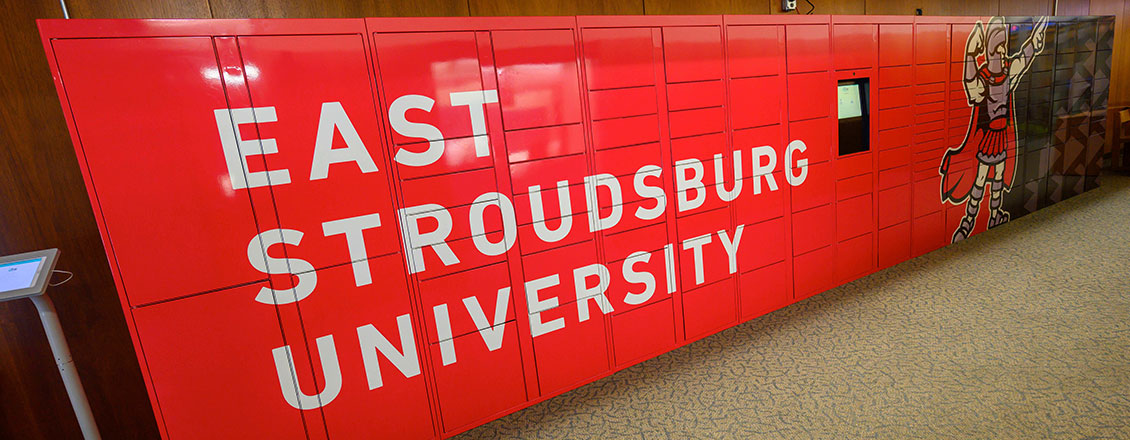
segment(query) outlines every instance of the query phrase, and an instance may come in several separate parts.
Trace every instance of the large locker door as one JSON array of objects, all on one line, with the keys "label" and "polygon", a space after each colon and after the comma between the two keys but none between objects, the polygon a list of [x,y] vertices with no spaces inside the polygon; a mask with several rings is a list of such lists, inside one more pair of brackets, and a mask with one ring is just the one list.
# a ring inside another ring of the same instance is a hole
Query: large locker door
[{"label": "large locker door", "polygon": [[130,305],[137,306],[265,279],[266,275],[248,264],[246,248],[257,232],[254,212],[245,189],[247,181],[228,110],[212,40],[205,37],[168,38],[60,39],[52,42],[66,90],[92,187],[96,190],[94,208],[103,218],[106,246],[112,253]]},{"label": "large locker door", "polygon": [[290,356],[293,352],[284,339],[274,307],[255,303],[253,299],[272,284],[261,282],[135,309],[133,314],[160,413],[168,438],[267,438],[296,439],[307,438],[306,431],[323,432],[325,428],[315,425],[305,426]]}]

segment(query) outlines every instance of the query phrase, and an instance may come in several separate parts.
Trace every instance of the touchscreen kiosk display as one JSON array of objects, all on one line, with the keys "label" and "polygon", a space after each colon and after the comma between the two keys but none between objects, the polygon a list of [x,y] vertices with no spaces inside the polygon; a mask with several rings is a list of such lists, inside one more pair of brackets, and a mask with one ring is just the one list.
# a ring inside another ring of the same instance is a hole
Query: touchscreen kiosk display
[{"label": "touchscreen kiosk display", "polygon": [[868,96],[868,78],[859,78],[848,80],[838,81],[837,88],[838,124],[839,136],[839,155],[841,156],[868,151],[870,147],[869,137],[870,131]]},{"label": "touchscreen kiosk display", "polygon": [[860,84],[856,83],[838,84],[838,118],[841,119],[858,117],[862,116],[862,109],[860,93]]},{"label": "touchscreen kiosk display", "polygon": [[33,259],[0,264],[0,292],[7,292],[16,290],[29,288],[34,285],[45,260],[43,257]]}]

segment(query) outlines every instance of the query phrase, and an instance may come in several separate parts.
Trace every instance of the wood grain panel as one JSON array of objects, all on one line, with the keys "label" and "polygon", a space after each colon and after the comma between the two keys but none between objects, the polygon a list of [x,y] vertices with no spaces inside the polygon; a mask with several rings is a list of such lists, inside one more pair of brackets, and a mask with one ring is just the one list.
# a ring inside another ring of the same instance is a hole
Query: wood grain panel
[{"label": "wood grain panel", "polygon": [[[63,18],[60,6],[56,0],[0,0],[0,10],[6,11],[5,19],[0,21],[0,51],[8,55],[0,58],[0,146],[0,255],[57,247],[62,251],[58,268],[76,273],[70,282],[48,290],[55,304],[78,371],[104,438],[157,438],[158,431],[81,176],[35,24],[35,18]],[[0,439],[55,439],[82,438],[39,320],[29,299],[0,304]],[[74,2],[73,16],[115,17],[142,16],[197,16],[201,11],[196,3],[130,4],[123,2]],[[209,16],[205,5],[202,16]]]},{"label": "wood grain panel", "polygon": [[1112,15],[1120,18],[1124,11],[1124,4],[1123,0],[1091,0],[1089,4],[1089,15]]},{"label": "wood grain panel", "polygon": [[345,18],[403,16],[469,16],[467,0],[334,0],[316,1],[294,0],[210,0],[214,18]]},{"label": "wood grain panel", "polygon": [[998,15],[999,9],[999,1],[971,0],[948,0],[950,8],[949,15],[991,16]]},{"label": "wood grain panel", "polygon": [[540,0],[536,1],[520,0],[469,0],[471,16],[522,16],[541,15],[545,16],[560,15],[566,16],[573,15],[644,15],[644,0],[578,0],[574,1],[566,0]]},{"label": "wood grain panel", "polygon": [[[923,8],[925,14],[934,15],[938,15],[934,8],[923,6],[923,2],[911,0],[866,0],[865,5],[866,14],[873,15],[913,15],[916,8]],[[932,4],[937,2],[930,2]]]},{"label": "wood grain panel", "polygon": [[1127,11],[1116,19],[1116,33],[1112,64],[1111,86],[1109,107],[1115,107],[1130,106],[1130,69],[1130,53],[1127,53],[1127,49],[1130,45],[1130,26],[1125,25],[1125,20],[1130,17],[1130,6]]},{"label": "wood grain panel", "polygon": [[1078,16],[1083,15],[1089,15],[1090,4],[1090,0],[1057,0],[1055,6],[1055,15],[1074,15]]},{"label": "wood grain panel", "polygon": [[[158,1],[112,0],[66,0],[67,7],[71,18],[211,18],[208,0]],[[43,0],[34,0],[39,3]]]},{"label": "wood grain panel", "polygon": [[999,0],[999,15],[1010,16],[1036,16],[1053,15],[1053,10],[1054,0]]},{"label": "wood grain panel", "polygon": [[[866,0],[866,13],[870,15],[912,15],[916,13],[916,9],[921,8],[924,15],[945,16],[978,15],[982,16],[997,15],[999,11],[999,2],[995,0],[990,1],[978,0],[932,0],[928,1],[916,0]],[[1048,1],[1046,0],[1034,0],[1038,1]]]},{"label": "wood grain panel", "polygon": [[763,0],[753,1],[731,0],[705,0],[695,1],[673,0],[643,0],[645,14],[653,15],[692,15],[715,14],[767,14],[780,9],[780,5],[778,1],[775,7],[770,8],[771,1],[767,2]]},{"label": "wood grain panel", "polygon": [[862,15],[866,14],[866,0],[837,0],[826,10],[820,11],[814,13],[829,14],[852,15]]}]

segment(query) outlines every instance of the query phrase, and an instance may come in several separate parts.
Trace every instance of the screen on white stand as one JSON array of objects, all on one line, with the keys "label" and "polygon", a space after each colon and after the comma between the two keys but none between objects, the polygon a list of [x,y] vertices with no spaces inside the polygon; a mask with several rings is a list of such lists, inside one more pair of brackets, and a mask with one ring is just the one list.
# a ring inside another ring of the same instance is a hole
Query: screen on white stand
[{"label": "screen on white stand", "polygon": [[34,259],[0,264],[0,292],[7,292],[16,290],[29,288],[34,285],[45,258],[38,258]]}]

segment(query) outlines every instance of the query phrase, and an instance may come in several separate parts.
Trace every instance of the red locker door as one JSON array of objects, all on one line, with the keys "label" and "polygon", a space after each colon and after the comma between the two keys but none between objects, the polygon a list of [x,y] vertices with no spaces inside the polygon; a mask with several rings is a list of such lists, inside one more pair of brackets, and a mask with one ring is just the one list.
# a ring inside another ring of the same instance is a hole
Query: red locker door
[{"label": "red locker door", "polygon": [[[512,131],[507,131],[505,135],[509,162],[514,163],[558,157],[584,153],[585,149],[584,133],[580,124],[567,124],[536,129]],[[528,188],[516,187],[516,192],[523,192]]]},{"label": "red locker door", "polygon": [[794,298],[798,300],[805,299],[834,286],[836,274],[835,269],[835,246],[828,246],[793,258],[794,279]]},{"label": "red locker door", "polygon": [[[738,224],[752,224],[779,217],[790,211],[788,199],[789,188],[784,172],[776,172],[769,174],[750,177],[744,180],[742,193],[734,200],[735,212],[735,219]],[[770,184],[776,185],[776,190],[771,189]],[[756,193],[755,189],[760,189],[760,193]]]},{"label": "red locker door", "polygon": [[663,29],[663,36],[664,58],[666,66],[666,80],[670,83],[693,81],[713,80],[722,79],[723,67],[721,28],[714,26],[696,26],[692,27],[667,27]]},{"label": "red locker door", "polygon": [[655,84],[652,28],[612,28],[610,29],[585,29],[582,33],[584,48],[587,83],[590,90],[603,90]]},{"label": "red locker door", "polygon": [[684,332],[686,338],[696,338],[732,324],[737,320],[736,288],[733,280],[738,271],[738,254],[744,240],[747,247],[750,242],[743,229],[741,239],[732,225],[729,209],[716,209],[679,218],[677,224],[679,242],[675,244],[679,259],[679,278],[682,288]]},{"label": "red locker door", "polygon": [[644,115],[655,114],[657,110],[656,88],[652,85],[633,87],[634,88],[596,90],[589,93],[589,108],[591,117],[593,121]]},{"label": "red locker door", "polygon": [[[606,235],[603,239],[603,251],[605,260],[614,262],[623,260],[636,252],[647,252],[661,250],[669,243],[668,232],[670,228],[668,224],[658,224],[637,229]],[[642,266],[646,263],[635,263]],[[642,257],[635,257],[641,260]]]},{"label": "red locker door", "polygon": [[778,309],[788,304],[791,298],[791,280],[788,261],[782,261],[741,274],[739,281],[741,308],[741,317],[743,321]]},{"label": "red locker door", "polygon": [[498,94],[503,116],[504,128],[508,130],[577,123],[581,120],[579,79],[574,35],[572,30],[530,30],[526,31],[496,31],[491,33],[499,87]]},{"label": "red locker door", "polygon": [[912,66],[900,66],[896,67],[880,67],[878,85],[881,88],[900,87],[912,85],[914,73]]},{"label": "red locker door", "polygon": [[222,120],[229,115],[213,46],[209,38],[171,38],[61,39],[52,42],[66,88],[89,177],[97,190],[95,210],[100,213],[107,248],[112,251],[129,303],[136,306],[267,278],[248,263],[247,244],[258,234],[250,200],[239,184],[246,181],[234,139],[229,136],[232,125]]},{"label": "red locker door", "polygon": [[725,113],[722,107],[718,106],[714,107],[689,110],[671,111],[669,115],[671,138],[682,138],[690,136],[722,132],[724,129],[725,117]]},{"label": "red locker door", "polygon": [[877,25],[871,24],[835,24],[832,29],[833,35],[833,54],[834,68],[837,70],[856,69],[873,67],[877,60],[878,35]]},{"label": "red locker door", "polygon": [[787,77],[789,91],[787,97],[789,120],[795,121],[830,116],[834,104],[833,99],[834,83],[830,74],[825,71],[807,73],[791,74]]},{"label": "red locker door", "polygon": [[[660,247],[652,250],[640,250],[634,251],[625,259],[618,259],[607,264],[611,277],[606,295],[614,310],[618,313],[642,307],[649,304],[661,301],[671,296],[669,287],[667,283],[667,263],[664,249]],[[660,224],[660,231],[666,232]]]},{"label": "red locker door", "polygon": [[759,223],[743,225],[743,237],[737,250],[738,266],[742,272],[761,268],[770,264],[782,261],[788,258],[787,246],[788,242],[788,224],[784,218],[777,218]]},{"label": "red locker door", "polygon": [[836,211],[832,203],[815,208],[798,212],[792,213],[793,232],[793,250],[795,256],[826,246],[834,244],[836,236]]},{"label": "red locker door", "polygon": [[489,329],[489,336],[473,333],[456,337],[448,343],[458,355],[458,361],[445,365],[443,359],[444,343],[430,344],[436,379],[436,384],[444,432],[449,433],[483,422],[497,416],[501,412],[519,405],[526,400],[525,385],[519,348],[517,325],[513,322],[508,322]]},{"label": "red locker door", "polygon": [[949,25],[939,23],[921,24],[916,24],[915,37],[915,59],[917,64],[941,63],[946,61],[949,53]]},{"label": "red locker door", "polygon": [[[831,203],[835,201],[835,180],[832,163],[826,162],[808,166],[806,179],[799,185],[790,187],[789,191],[791,196],[791,212],[796,212]],[[800,169],[792,169],[784,172],[798,176],[802,173]]]},{"label": "red locker door", "polygon": [[[581,183],[566,186],[560,182],[550,187],[541,187],[535,192],[524,194],[518,194],[514,196],[514,203],[516,222],[519,226],[519,235],[524,227],[539,221],[545,228],[539,228],[536,234],[537,240],[544,241],[560,240],[566,233],[560,219],[564,217],[588,213],[587,200],[585,184]],[[587,231],[587,220],[582,218],[586,222],[582,225]]]},{"label": "red locker door", "polygon": [[738,78],[773,75],[778,75],[784,72],[785,50],[785,31],[783,26],[735,26],[727,26],[727,46],[730,78]]},{"label": "red locker door", "polygon": [[[733,148],[742,151],[743,157],[743,176],[763,175],[769,172],[776,172],[786,169],[785,153],[788,142],[786,138],[785,126],[780,123],[783,119],[782,114],[778,114],[770,120],[763,121],[766,125],[754,128],[733,130]],[[768,152],[757,148],[769,146],[775,154],[775,163],[770,170],[762,169],[769,166],[770,157]],[[823,137],[804,137],[803,141],[807,143],[813,141],[820,142],[828,137],[826,133]],[[735,114],[735,122],[739,115]],[[809,163],[815,163],[810,158]]]},{"label": "red locker door", "polygon": [[[735,79],[731,80],[730,87],[732,109],[733,128],[738,129],[763,126],[771,124],[779,124],[783,119],[785,98],[787,93],[785,81],[783,76],[764,76],[758,77]],[[767,145],[779,147],[776,143]]]},{"label": "red locker door", "polygon": [[682,293],[684,322],[684,330],[686,339],[694,339],[705,336],[734,324],[737,319],[737,312],[736,297],[737,291],[736,284],[732,277],[723,280],[697,287]]},{"label": "red locker door", "polygon": [[[523,256],[522,261],[523,279],[528,286],[523,293],[529,312],[534,313],[540,310],[546,310],[578,300],[573,273],[575,268],[591,265],[598,262],[598,257],[595,242],[587,241]],[[536,329],[532,331],[536,337],[540,330]],[[588,286],[593,286],[596,282],[590,282]]]},{"label": "red locker door", "polygon": [[912,226],[912,256],[916,257],[944,246],[950,242],[953,231],[947,231],[945,228],[945,211],[938,211],[915,219],[914,218]]},{"label": "red locker door", "polygon": [[878,266],[880,269],[888,267],[909,259],[911,255],[911,222],[903,222],[887,228],[881,229],[878,233],[878,245],[877,254]]},{"label": "red locker door", "polygon": [[868,273],[873,270],[875,265],[874,240],[873,235],[869,233],[858,237],[838,243],[836,253],[836,283],[845,283]]},{"label": "red locker door", "polygon": [[[505,254],[498,251],[512,247],[517,236],[516,225],[499,228],[510,219],[509,213],[515,208],[507,196],[498,194],[494,169],[485,169],[475,171],[447,174],[403,181],[401,185],[401,193],[406,213],[399,219],[406,234],[403,238],[409,248],[407,260],[411,262],[411,272],[419,274],[423,278],[430,278],[483,266],[505,260]],[[477,225],[481,224],[482,231],[472,229],[472,222]]]},{"label": "red locker door", "polygon": [[[608,370],[609,366],[607,339],[605,330],[606,320],[595,302],[589,301],[579,302],[575,301],[541,312],[538,319],[542,322],[560,325],[560,329],[539,335],[533,336],[534,355],[538,380],[542,395],[553,394],[592,380],[596,376]],[[579,321],[579,307],[587,308],[589,318],[584,321]]]},{"label": "red locker door", "polygon": [[508,265],[504,263],[497,263],[489,266],[426,280],[420,281],[419,288],[424,320],[425,332],[430,343],[470,334],[482,329],[496,326],[501,322],[508,322],[515,319],[515,302],[520,300],[510,287],[511,283]]},{"label": "red locker door", "polygon": [[[806,160],[809,166],[829,161],[836,156],[838,151],[836,134],[837,126],[835,121],[831,118],[820,118],[802,121],[792,122],[788,125],[789,140],[799,140],[805,143],[806,148],[803,152],[799,150],[794,151],[789,164],[784,153],[788,151],[786,147],[782,148],[779,159],[785,167],[798,167],[799,160]],[[832,84],[825,84],[820,87],[832,87]]]},{"label": "red locker door", "polygon": [[825,24],[786,25],[787,64],[789,73],[824,71],[831,67],[829,26]]},{"label": "red locker door", "polygon": [[[649,111],[653,114],[598,120],[594,120],[592,124],[593,147],[598,150],[646,143],[659,141],[659,118],[649,106],[645,109],[642,105],[638,107],[630,107],[621,111],[626,112],[640,112]],[[654,90],[649,90],[652,94],[651,98],[654,99]],[[598,95],[598,92],[592,92],[590,96]]]},{"label": "red locker door", "polygon": [[[597,151],[594,156],[596,174],[607,174],[617,177],[621,186],[624,190],[623,197],[625,201],[633,201],[643,199],[634,188],[636,176],[644,166],[662,164],[661,143],[652,143]],[[643,184],[649,186],[661,186],[665,177],[656,173],[650,173]],[[606,196],[601,198],[602,202],[606,200]]]},{"label": "red locker door", "polygon": [[263,282],[135,309],[133,315],[156,397],[160,405],[160,417],[170,438],[272,438],[305,439],[307,429],[323,431],[321,426],[305,427],[293,383],[294,373],[288,363],[287,350],[275,307],[253,301],[260,290],[272,287]]},{"label": "red locker door", "polygon": [[[680,263],[679,278],[683,291],[726,278],[736,272],[736,253],[733,260],[735,271],[730,270],[730,257],[724,242],[732,243],[737,237],[731,222],[729,209],[719,209],[690,215],[678,219],[677,224],[679,243],[675,244]],[[725,240],[720,236],[719,231],[723,231],[727,236]],[[739,241],[736,251],[741,248]]]},{"label": "red locker door", "polygon": [[873,196],[869,193],[853,198],[836,202],[836,241],[841,241],[860,236],[873,230],[875,223],[873,212]]},{"label": "red locker door", "polygon": [[556,393],[598,375],[610,368],[605,327],[607,314],[616,311],[607,300],[607,285],[612,274],[599,270],[595,243],[590,241],[524,256],[522,262],[524,281],[520,289],[522,298],[526,301],[528,316],[521,318],[529,320],[539,387],[542,395]]},{"label": "red locker door", "polygon": [[912,24],[879,24],[879,62],[880,66],[895,66],[910,65],[912,60],[912,55],[913,33]]},{"label": "red locker door", "polygon": [[659,302],[653,303],[640,308],[617,314],[611,317],[611,322],[615,363],[620,366],[665,352],[675,346],[675,322],[672,309],[674,300],[668,298]]},{"label": "red locker door", "polygon": [[571,155],[510,164],[510,175],[514,194],[524,194],[529,192],[532,186],[536,185],[543,189],[554,188],[558,182],[565,181],[571,185],[583,183],[583,178],[588,175],[587,157],[583,154],[575,154]]}]

